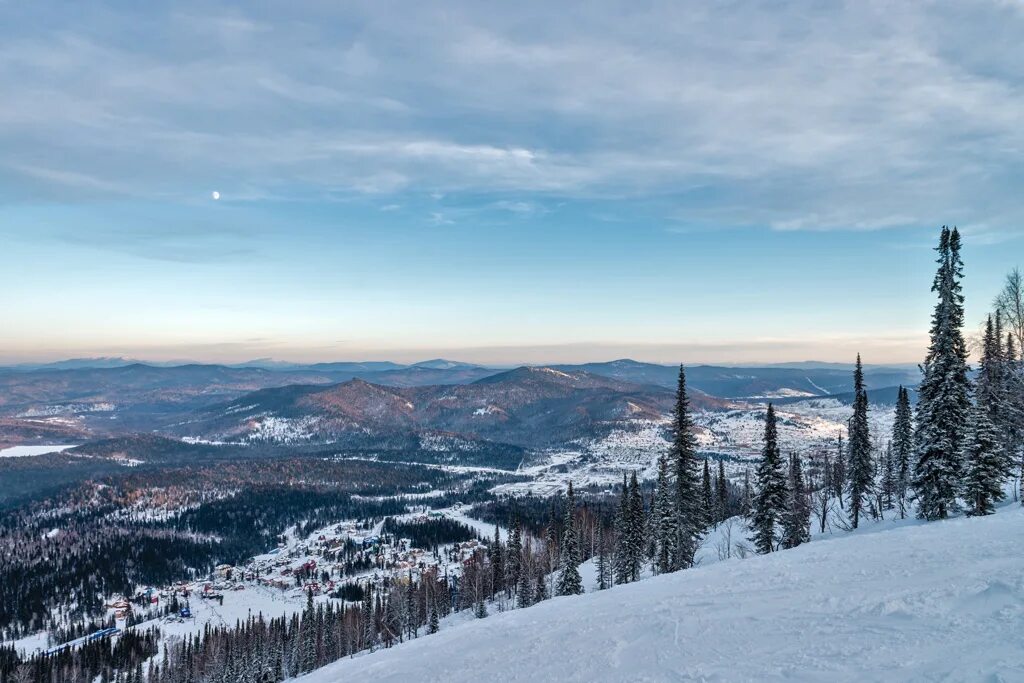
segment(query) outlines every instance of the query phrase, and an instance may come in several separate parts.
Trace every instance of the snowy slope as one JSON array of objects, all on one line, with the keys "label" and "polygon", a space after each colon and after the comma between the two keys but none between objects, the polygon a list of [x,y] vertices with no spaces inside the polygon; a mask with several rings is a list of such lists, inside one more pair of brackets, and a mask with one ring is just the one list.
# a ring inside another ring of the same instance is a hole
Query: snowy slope
[{"label": "snowy slope", "polygon": [[471,621],[387,650],[336,663],[300,679],[304,683],[333,683],[350,680],[439,682],[518,681],[675,681],[679,680],[896,681],[1024,681],[1024,510],[1013,504],[991,517],[909,525],[885,531],[837,536],[769,556],[729,561],[572,598],[557,598],[532,607]]}]

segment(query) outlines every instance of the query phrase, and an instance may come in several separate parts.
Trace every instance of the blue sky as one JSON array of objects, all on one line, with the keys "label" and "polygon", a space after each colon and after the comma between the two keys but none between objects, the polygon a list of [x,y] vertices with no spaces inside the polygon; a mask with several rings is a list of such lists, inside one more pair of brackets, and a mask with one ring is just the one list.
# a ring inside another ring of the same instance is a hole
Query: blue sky
[{"label": "blue sky", "polygon": [[211,360],[418,359],[439,355],[492,363],[592,360],[626,356],[665,362],[848,360],[859,350],[868,362],[906,362],[921,357],[930,307],[931,247],[943,222],[964,230],[969,319],[980,320],[1005,271],[1021,262],[1024,129],[1024,3],[1008,1],[956,3],[436,3],[72,3],[0,3],[0,232],[5,248],[0,358],[14,361],[97,355]]}]

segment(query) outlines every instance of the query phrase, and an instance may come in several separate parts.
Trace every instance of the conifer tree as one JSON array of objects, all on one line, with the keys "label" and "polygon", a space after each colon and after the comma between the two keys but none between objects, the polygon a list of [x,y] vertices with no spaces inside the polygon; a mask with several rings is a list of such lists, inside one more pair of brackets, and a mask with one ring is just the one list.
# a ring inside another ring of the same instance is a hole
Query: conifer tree
[{"label": "conifer tree", "polygon": [[518,588],[522,566],[522,528],[518,515],[513,521],[504,559],[505,565],[505,582],[506,590],[509,595],[514,595]]},{"label": "conifer tree", "polygon": [[672,570],[675,553],[675,543],[678,536],[676,526],[676,513],[673,501],[673,489],[669,479],[669,467],[667,455],[663,454],[658,458],[658,472],[653,510],[654,544],[654,563],[657,573],[666,573]]},{"label": "conifer tree", "polygon": [[849,509],[852,527],[857,528],[868,497],[873,490],[874,472],[874,465],[872,457],[868,417],[868,400],[866,392],[860,355],[858,353],[854,376],[854,412],[849,428],[849,457],[846,475],[848,479],[849,497]]},{"label": "conifer tree", "polygon": [[630,581],[630,551],[629,547],[630,541],[630,521],[629,486],[625,474],[623,474],[622,490],[614,522],[615,532],[615,549],[613,561],[614,569],[614,579],[616,584],[622,584]]},{"label": "conifer tree", "polygon": [[743,484],[741,505],[742,511],[742,515],[747,518],[751,516],[753,501],[753,495],[750,478],[750,472],[749,467],[744,469],[744,479]]},{"label": "conifer tree", "polygon": [[999,438],[997,447],[998,459],[1002,461],[1001,471],[1006,475],[1010,474],[1014,458],[1010,455],[1010,439],[1011,435],[1009,415],[1010,394],[1007,390],[1008,376],[1006,360],[1002,344],[1002,332],[998,314],[995,322],[990,314],[987,319],[978,374],[975,386],[975,403],[988,414],[989,421]]},{"label": "conifer tree", "polygon": [[562,569],[559,579],[557,589],[558,595],[577,595],[583,592],[582,578],[579,573],[578,566],[580,560],[579,553],[579,544],[577,526],[575,516],[575,494],[570,480],[568,487],[567,499],[561,548],[561,561]]},{"label": "conifer tree", "polygon": [[718,517],[719,521],[724,521],[729,515],[728,485],[725,473],[723,459],[718,459],[718,472],[716,480],[716,505],[718,512]]},{"label": "conifer tree", "polygon": [[773,405],[770,402],[767,408],[762,455],[755,472],[756,490],[752,503],[752,512],[750,525],[756,550],[760,553],[768,553],[776,550],[776,534],[786,510],[787,498],[787,490],[777,438],[777,420]]},{"label": "conifer tree", "polygon": [[639,580],[643,564],[645,545],[645,533],[646,521],[643,497],[640,489],[636,472],[632,471],[629,483],[629,495],[627,509],[627,563],[628,581],[634,581]]},{"label": "conifer tree", "polygon": [[962,330],[964,319],[962,285],[962,261],[960,255],[960,237],[956,227],[951,231],[944,226],[940,235],[938,267],[931,290],[939,296],[932,317],[929,348],[922,368],[924,377],[918,388],[918,402],[915,432],[915,461],[912,486],[918,509],[918,517],[931,520],[944,518],[956,511],[961,469],[962,444],[970,406],[967,349]]},{"label": "conifer tree", "polygon": [[794,454],[789,458],[789,467],[787,493],[787,506],[783,520],[783,529],[782,548],[792,548],[809,541],[810,508],[802,470],[802,464],[798,455]]},{"label": "conifer tree", "polygon": [[965,473],[963,494],[966,501],[968,514],[975,516],[993,514],[994,505],[1003,499],[1002,482],[1004,478],[1005,466],[1002,450],[1003,442],[984,405],[979,402],[974,405],[971,411],[969,435],[964,444]]},{"label": "conifer tree", "polygon": [[882,471],[881,479],[879,483],[880,506],[884,510],[892,510],[897,496],[898,478],[895,459],[891,442],[889,442],[882,457],[881,467]]},{"label": "conifer tree", "polygon": [[847,478],[846,465],[847,455],[842,434],[840,433],[837,438],[837,447],[836,456],[833,462],[832,483],[834,488],[833,494],[839,504],[840,508],[845,508],[844,497]]},{"label": "conifer tree", "polygon": [[707,526],[706,514],[701,499],[701,492],[697,467],[696,440],[693,433],[686,386],[685,369],[681,364],[679,371],[676,400],[672,426],[673,437],[670,457],[674,464],[676,483],[676,494],[675,498],[677,539],[675,543],[676,556],[672,566],[677,569],[692,566],[696,552]]},{"label": "conifer tree", "polygon": [[710,474],[709,461],[706,456],[703,463],[702,480],[702,507],[704,511],[704,518],[706,522],[717,526],[717,515],[715,509],[712,493],[712,487]]},{"label": "conifer tree", "polygon": [[896,475],[895,491],[901,519],[905,518],[906,510],[907,496],[911,478],[914,444],[912,416],[908,390],[901,385],[899,389],[891,445],[892,449]]},{"label": "conifer tree", "polygon": [[965,467],[963,496],[967,504],[968,515],[986,515],[994,512],[994,504],[1003,499],[1002,482],[1011,470],[1011,459],[1007,456],[1008,442],[1006,429],[1007,395],[1005,388],[1005,359],[1002,344],[1002,331],[989,315],[987,322],[975,394],[975,402],[970,412],[969,435],[965,441],[962,459]]}]

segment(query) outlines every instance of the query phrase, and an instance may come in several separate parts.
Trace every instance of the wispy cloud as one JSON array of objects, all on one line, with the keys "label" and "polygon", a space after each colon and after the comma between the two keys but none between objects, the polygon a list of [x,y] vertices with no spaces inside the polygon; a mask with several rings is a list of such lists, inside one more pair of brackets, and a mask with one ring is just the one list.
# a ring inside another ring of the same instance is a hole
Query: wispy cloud
[{"label": "wispy cloud", "polygon": [[710,188],[711,199],[674,198],[678,210],[705,224],[769,226],[781,230],[870,229],[935,222],[937,215],[988,223],[995,231],[1019,230],[1024,214],[1017,197],[1024,156],[1024,76],[1011,66],[1024,61],[1024,15],[1015,3],[978,1],[962,5],[863,3],[660,4],[648,7],[605,1],[570,12],[539,2],[502,10],[461,1],[440,10],[418,5],[301,3],[284,17],[185,1],[168,14],[151,5],[120,13],[98,7],[72,16],[41,6],[22,7],[0,30],[0,86],[7,95],[0,111],[0,154],[14,160],[20,198],[36,193],[76,200],[84,193],[183,196],[210,185],[256,188],[252,196],[309,193],[505,193],[503,211],[536,206],[535,197],[586,198],[668,196],[695,185]]}]

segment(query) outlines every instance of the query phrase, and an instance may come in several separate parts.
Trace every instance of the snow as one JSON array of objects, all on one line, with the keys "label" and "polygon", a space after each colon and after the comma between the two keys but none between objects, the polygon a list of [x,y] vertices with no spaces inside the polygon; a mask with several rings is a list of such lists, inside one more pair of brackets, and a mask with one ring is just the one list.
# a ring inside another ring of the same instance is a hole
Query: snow
[{"label": "snow", "polygon": [[991,517],[957,519],[927,524],[909,520],[894,525],[871,525],[866,531],[823,538],[795,549],[741,560],[733,559],[596,593],[550,600],[532,607],[459,624],[394,648],[337,662],[298,680],[304,683],[332,683],[349,680],[477,682],[484,676],[493,681],[611,681],[746,680],[831,681],[1007,681],[1024,679],[1024,650],[1020,628],[1024,622],[1024,561],[1019,548],[1024,510],[1014,503]]},{"label": "snow", "polygon": [[11,457],[26,457],[58,452],[75,447],[75,444],[69,445],[23,445],[0,449],[0,458]]}]

